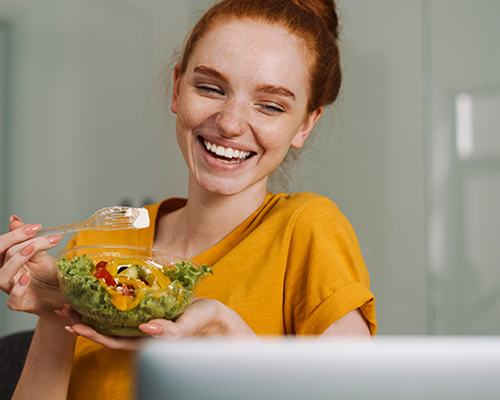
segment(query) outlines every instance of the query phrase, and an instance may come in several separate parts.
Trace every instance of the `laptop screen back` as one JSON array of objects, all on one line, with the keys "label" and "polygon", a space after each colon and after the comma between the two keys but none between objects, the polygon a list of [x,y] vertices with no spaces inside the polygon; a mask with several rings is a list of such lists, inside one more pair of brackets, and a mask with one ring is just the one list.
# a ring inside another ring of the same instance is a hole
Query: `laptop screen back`
[{"label": "laptop screen back", "polygon": [[371,342],[358,342],[340,341],[314,344],[310,342],[295,343],[290,340],[271,340],[264,343],[241,343],[230,341],[196,340],[174,343],[158,340],[150,341],[140,353],[138,368],[138,381],[139,399],[143,400],[226,399],[238,400],[253,399],[304,399],[308,400],[333,399],[500,399],[500,338],[490,337],[380,337]]}]

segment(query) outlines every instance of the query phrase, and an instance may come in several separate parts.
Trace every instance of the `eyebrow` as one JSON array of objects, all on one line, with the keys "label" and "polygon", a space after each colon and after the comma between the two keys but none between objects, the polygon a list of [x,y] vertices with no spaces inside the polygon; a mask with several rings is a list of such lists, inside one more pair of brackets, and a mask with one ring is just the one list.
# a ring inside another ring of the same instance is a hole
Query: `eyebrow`
[{"label": "eyebrow", "polygon": [[[281,86],[273,85],[266,85],[258,85],[255,91],[259,92],[278,95],[290,98],[296,101],[296,97],[293,92],[286,88]],[[214,77],[226,83],[229,83],[229,80],[227,76],[212,68],[202,65],[194,68],[194,73],[199,73],[205,75]]]},{"label": "eyebrow", "polygon": [[212,68],[205,66],[198,66],[194,68],[194,72],[209,76],[215,77],[215,78],[220,80],[226,83],[229,83],[229,79],[223,74]]},{"label": "eyebrow", "polygon": [[260,92],[279,95],[281,96],[288,97],[296,101],[296,97],[293,92],[286,88],[281,86],[269,85],[260,85],[257,87],[257,91]]}]

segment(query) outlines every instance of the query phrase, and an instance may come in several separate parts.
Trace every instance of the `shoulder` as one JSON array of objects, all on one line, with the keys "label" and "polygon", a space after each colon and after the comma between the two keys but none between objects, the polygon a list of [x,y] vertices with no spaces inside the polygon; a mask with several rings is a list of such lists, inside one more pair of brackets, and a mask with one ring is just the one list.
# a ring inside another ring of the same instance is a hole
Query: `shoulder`
[{"label": "shoulder", "polygon": [[346,218],[334,202],[327,197],[313,193],[307,192],[301,192],[299,193],[270,195],[269,202],[271,206],[272,214],[285,219],[289,222],[303,224],[312,225],[328,221],[336,221],[340,224],[350,228],[350,225]]},{"label": "shoulder", "polygon": [[286,193],[270,194],[268,196],[267,203],[275,208],[275,212],[278,210],[284,212],[297,213],[309,207],[330,207],[337,208],[335,204],[329,199],[321,195],[309,192],[297,192],[299,193],[284,194]]},{"label": "shoulder", "polygon": [[309,208],[316,209],[327,209],[334,212],[340,212],[335,203],[327,197],[317,194],[309,192],[299,192],[297,193],[286,194],[282,193],[271,195],[271,201],[275,203],[277,207],[281,208],[281,209],[299,212]]},{"label": "shoulder", "polygon": [[275,216],[279,222],[284,237],[289,237],[290,245],[309,253],[310,246],[316,248],[333,249],[337,252],[350,253],[349,258],[358,258],[360,251],[357,236],[349,221],[333,201],[324,196],[307,192],[303,192],[286,195],[276,195]]},{"label": "shoulder", "polygon": [[299,237],[301,242],[317,241],[328,243],[343,243],[350,246],[358,247],[356,235],[349,221],[333,201],[324,196],[308,192],[299,192],[301,193],[268,195],[259,227],[269,233],[279,234],[286,242]]}]

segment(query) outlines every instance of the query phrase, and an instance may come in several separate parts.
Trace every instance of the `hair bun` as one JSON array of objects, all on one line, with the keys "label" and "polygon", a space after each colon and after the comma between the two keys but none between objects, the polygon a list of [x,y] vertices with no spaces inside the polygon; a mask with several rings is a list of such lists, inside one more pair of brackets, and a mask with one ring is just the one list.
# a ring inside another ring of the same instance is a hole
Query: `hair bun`
[{"label": "hair bun", "polygon": [[333,0],[292,0],[292,2],[298,6],[311,12],[320,18],[327,26],[329,30],[336,39],[338,38],[338,17],[335,4]]}]

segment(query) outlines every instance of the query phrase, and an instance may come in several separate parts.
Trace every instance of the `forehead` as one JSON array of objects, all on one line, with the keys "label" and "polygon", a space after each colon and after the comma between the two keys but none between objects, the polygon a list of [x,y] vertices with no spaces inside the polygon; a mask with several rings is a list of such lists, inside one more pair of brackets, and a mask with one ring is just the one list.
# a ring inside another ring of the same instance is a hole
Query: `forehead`
[{"label": "forehead", "polygon": [[273,25],[248,19],[240,19],[233,18],[216,23],[197,44],[189,60],[188,69],[193,69],[198,65],[208,65],[230,76],[245,73],[250,79],[267,81],[258,83],[283,84],[292,85],[298,89],[302,86],[307,86],[307,62],[308,52],[302,40],[279,25]]}]

